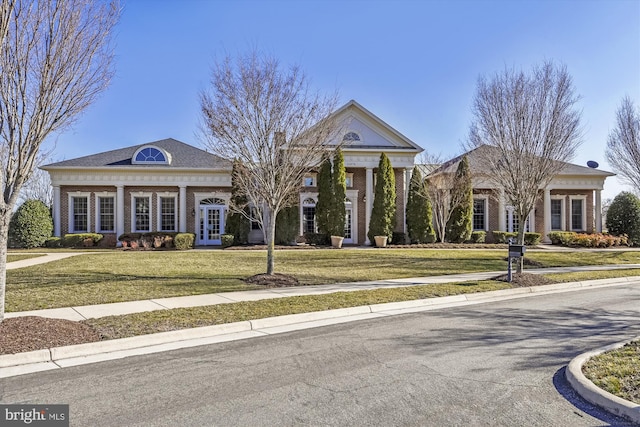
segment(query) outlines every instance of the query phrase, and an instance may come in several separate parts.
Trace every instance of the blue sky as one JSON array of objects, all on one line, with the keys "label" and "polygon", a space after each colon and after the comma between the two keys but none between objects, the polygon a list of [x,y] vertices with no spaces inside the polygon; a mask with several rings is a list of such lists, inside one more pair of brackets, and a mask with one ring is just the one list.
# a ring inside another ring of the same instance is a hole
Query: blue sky
[{"label": "blue sky", "polygon": [[[574,162],[583,165],[589,160],[596,160],[602,169],[610,169],[604,157],[607,136],[614,123],[615,112],[625,94],[640,105],[640,0],[434,1],[374,1],[341,0],[308,1],[138,0],[123,0],[124,9],[116,36],[116,75],[110,87],[71,129],[58,136],[52,160],[67,159],[171,137],[200,147],[196,134],[199,117],[198,92],[208,86],[210,70],[215,59],[248,51],[254,47],[278,58],[284,64],[300,64],[319,91],[338,91],[343,104],[352,98],[428,151],[448,157],[459,154],[471,120],[470,109],[479,75],[490,75],[507,67],[528,69],[548,59],[566,65],[582,98],[578,106],[583,111],[584,142]],[[602,198],[614,197],[624,187],[615,179],[608,179]]]}]

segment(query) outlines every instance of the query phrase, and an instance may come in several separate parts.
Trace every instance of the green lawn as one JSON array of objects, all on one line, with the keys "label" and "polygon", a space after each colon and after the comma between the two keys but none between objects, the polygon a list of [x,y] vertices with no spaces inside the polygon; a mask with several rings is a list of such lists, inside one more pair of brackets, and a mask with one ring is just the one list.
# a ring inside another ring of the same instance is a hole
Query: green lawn
[{"label": "green lawn", "polygon": [[[257,289],[244,283],[242,279],[265,271],[266,251],[239,250],[231,251],[197,251],[115,251],[78,256],[32,267],[7,271],[6,308],[7,312],[127,301],[143,299]],[[484,250],[386,249],[341,249],[285,250],[276,252],[276,271],[296,276],[301,283],[309,285],[451,274],[469,272],[506,270],[505,251]],[[640,263],[640,252],[541,252],[530,251],[526,256],[544,267],[628,263]]]}]

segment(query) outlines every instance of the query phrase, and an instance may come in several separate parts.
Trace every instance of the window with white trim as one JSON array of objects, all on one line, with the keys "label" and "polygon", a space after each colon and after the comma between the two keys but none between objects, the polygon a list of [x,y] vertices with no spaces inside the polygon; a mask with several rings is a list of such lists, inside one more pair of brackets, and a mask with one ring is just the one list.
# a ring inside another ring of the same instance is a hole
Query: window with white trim
[{"label": "window with white trim", "polygon": [[69,195],[70,198],[69,203],[69,231],[72,233],[84,233],[89,232],[89,212],[90,208],[89,203],[89,194],[79,194],[75,195]]},{"label": "window with white trim", "polygon": [[306,187],[316,187],[317,185],[317,174],[315,173],[308,173],[310,174],[305,174],[303,181],[303,186]]},{"label": "window with white trim", "polygon": [[582,196],[570,196],[570,215],[571,231],[582,231],[586,230],[586,222],[585,201],[586,197]]},{"label": "window with white trim", "polygon": [[487,227],[487,198],[473,198],[473,231],[486,231]]},{"label": "window with white trim", "polygon": [[101,233],[104,232],[115,232],[115,196],[109,194],[109,195],[96,195],[97,218],[96,216],[97,225],[96,230]]},{"label": "window with white trim", "polygon": [[343,142],[346,144],[355,143],[359,143],[361,142],[361,138],[359,134],[358,133],[353,131],[348,131],[350,132],[345,133],[343,137]]},{"label": "window with white trim", "polygon": [[176,199],[176,195],[158,195],[158,211],[159,219],[158,217],[159,231],[163,231],[172,232],[177,230]]},{"label": "window with white trim", "polygon": [[550,203],[550,210],[551,230],[564,230],[564,196],[559,198],[551,198]]},{"label": "window with white trim", "polygon": [[152,209],[151,202],[151,195],[132,195],[132,232],[152,232],[151,227]]},{"label": "window with white trim", "polygon": [[144,146],[136,150],[132,158],[132,164],[171,164],[171,157],[169,153],[162,149],[158,147],[152,146]]},{"label": "window with white trim", "polygon": [[316,223],[315,219],[316,209],[316,201],[310,198],[308,198],[303,201],[302,207],[303,219],[303,233],[316,233]]},{"label": "window with white trim", "polygon": [[353,188],[353,173],[346,173],[345,178],[346,188]]}]

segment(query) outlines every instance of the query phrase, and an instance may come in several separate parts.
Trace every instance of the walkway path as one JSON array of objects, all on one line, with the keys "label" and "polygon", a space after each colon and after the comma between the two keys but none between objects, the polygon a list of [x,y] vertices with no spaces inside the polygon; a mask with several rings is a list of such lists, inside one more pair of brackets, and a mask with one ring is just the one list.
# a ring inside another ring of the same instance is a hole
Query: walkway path
[{"label": "walkway path", "polygon": [[[42,253],[37,253],[29,252],[25,254],[32,255],[42,255],[35,257],[12,262],[7,263],[7,270],[22,268],[46,263],[63,259],[79,255],[87,254],[87,252],[64,252]],[[16,252],[11,252],[10,255],[19,255],[22,253]]]}]

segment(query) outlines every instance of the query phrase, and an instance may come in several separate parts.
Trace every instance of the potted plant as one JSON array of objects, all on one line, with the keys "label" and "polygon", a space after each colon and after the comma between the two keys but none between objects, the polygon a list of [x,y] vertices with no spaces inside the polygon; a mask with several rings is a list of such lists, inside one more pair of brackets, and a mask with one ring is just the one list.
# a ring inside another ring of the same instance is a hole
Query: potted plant
[{"label": "potted plant", "polygon": [[330,235],[331,241],[331,246],[335,248],[341,248],[343,243],[344,238],[345,237],[341,236],[332,235],[331,237]]},{"label": "potted plant", "polygon": [[375,246],[378,247],[385,247],[387,246],[388,236],[384,235],[385,236],[374,236]]}]

